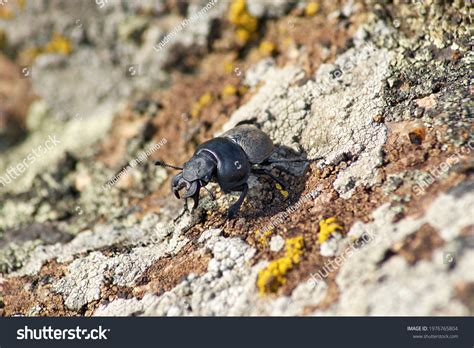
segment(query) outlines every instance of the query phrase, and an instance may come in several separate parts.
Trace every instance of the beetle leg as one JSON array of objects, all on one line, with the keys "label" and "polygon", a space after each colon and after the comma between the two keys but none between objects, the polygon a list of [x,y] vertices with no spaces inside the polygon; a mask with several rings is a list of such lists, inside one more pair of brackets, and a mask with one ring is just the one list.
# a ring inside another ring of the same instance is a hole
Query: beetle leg
[{"label": "beetle leg", "polygon": [[185,197],[184,202],[184,204],[183,208],[181,212],[173,221],[173,223],[177,223],[175,222],[180,219],[187,211],[189,211],[187,200]]},{"label": "beetle leg", "polygon": [[246,196],[248,191],[248,187],[247,183],[246,183],[241,186],[241,194],[238,200],[229,208],[227,216],[228,219],[232,219],[240,208]]},{"label": "beetle leg", "polygon": [[199,192],[198,190],[195,194],[195,195],[192,196],[194,203],[192,208],[193,210],[197,208],[199,203]]},{"label": "beetle leg", "polygon": [[251,171],[256,174],[265,175],[271,178],[272,179],[281,186],[283,190],[286,190],[286,186],[284,182],[280,179],[275,176],[269,171],[265,169],[259,168],[252,168]]},{"label": "beetle leg", "polygon": [[208,189],[207,187],[203,186],[203,187],[207,192],[211,198],[212,200],[216,200],[216,198],[213,192]]}]

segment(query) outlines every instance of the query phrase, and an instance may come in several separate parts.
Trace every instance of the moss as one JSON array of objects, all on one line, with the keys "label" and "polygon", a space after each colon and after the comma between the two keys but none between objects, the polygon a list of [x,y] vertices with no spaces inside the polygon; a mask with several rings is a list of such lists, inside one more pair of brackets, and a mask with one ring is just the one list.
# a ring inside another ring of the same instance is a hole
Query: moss
[{"label": "moss", "polygon": [[286,240],[285,245],[285,252],[284,256],[273,261],[264,269],[260,271],[258,275],[257,284],[260,294],[274,293],[283,285],[286,283],[286,275],[294,266],[300,262],[301,256],[303,254],[304,242],[302,236],[299,236]]},{"label": "moss", "polygon": [[342,226],[341,226],[336,223],[336,217],[332,217],[325,220],[320,221],[319,226],[320,228],[318,236],[318,243],[321,244],[328,240],[328,239],[335,231],[339,231],[342,230]]},{"label": "moss", "polygon": [[230,4],[229,17],[230,22],[236,26],[235,33],[236,38],[239,43],[244,44],[254,37],[257,31],[258,25],[258,19],[250,14],[247,9],[246,2],[245,0],[235,0]]}]

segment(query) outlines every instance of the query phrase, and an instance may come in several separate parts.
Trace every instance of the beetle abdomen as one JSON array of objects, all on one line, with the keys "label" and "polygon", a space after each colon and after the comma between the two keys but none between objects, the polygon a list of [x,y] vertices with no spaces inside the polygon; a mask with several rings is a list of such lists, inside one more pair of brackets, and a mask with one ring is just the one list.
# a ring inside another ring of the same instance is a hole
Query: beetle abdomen
[{"label": "beetle abdomen", "polygon": [[206,151],[212,154],[217,160],[217,181],[225,193],[239,187],[247,181],[250,170],[250,164],[246,154],[242,148],[230,139],[217,137],[202,144],[197,148],[196,153],[197,154],[203,151]]},{"label": "beetle abdomen", "polygon": [[237,144],[243,149],[251,163],[260,163],[270,157],[274,149],[274,146],[272,141],[268,135],[253,125],[240,125],[222,134],[221,137],[225,137],[230,139]]}]

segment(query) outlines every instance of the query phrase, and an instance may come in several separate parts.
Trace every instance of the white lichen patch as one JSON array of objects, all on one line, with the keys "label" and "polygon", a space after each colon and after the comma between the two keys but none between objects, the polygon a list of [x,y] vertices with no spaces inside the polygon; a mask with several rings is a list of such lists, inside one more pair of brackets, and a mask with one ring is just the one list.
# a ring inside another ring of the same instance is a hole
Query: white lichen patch
[{"label": "white lichen patch", "polygon": [[[376,177],[376,168],[382,164],[382,147],[386,141],[386,126],[373,120],[381,113],[384,106],[382,96],[383,82],[389,73],[389,66],[392,55],[386,50],[370,46],[370,51],[365,47],[352,48],[338,57],[335,63],[322,65],[317,72],[314,80],[309,80],[300,86],[296,83],[304,78],[302,69],[290,65],[283,68],[276,68],[267,60],[263,60],[248,72],[245,78],[255,84],[259,81],[264,83],[249,102],[239,108],[224,126],[224,130],[230,129],[241,121],[255,119],[278,145],[287,147],[298,153],[304,152],[310,157],[324,156],[326,163],[338,164],[344,159],[352,159],[353,163],[339,174],[334,184],[335,189],[345,198],[349,198],[355,186],[373,184]],[[254,71],[262,71],[257,82],[253,76]],[[334,71],[340,71],[341,75],[335,75]],[[346,67],[343,71],[338,67]]]},{"label": "white lichen patch", "polygon": [[376,176],[376,168],[382,164],[382,147],[386,141],[386,125],[374,122],[375,117],[381,114],[383,106],[382,92],[384,80],[388,74],[391,55],[387,50],[374,48],[362,57],[355,58],[363,48],[352,48],[337,58],[334,64],[321,66],[316,75],[315,87],[320,94],[314,100],[312,107],[312,114],[302,135],[302,141],[307,144],[309,156],[324,155],[327,162],[337,164],[344,159],[355,159],[351,165],[339,173],[333,187],[345,198],[350,197],[354,187],[361,185],[372,185]]},{"label": "white lichen patch", "polygon": [[109,277],[112,284],[124,286],[132,286],[137,278],[156,260],[167,255],[175,255],[182,247],[188,243],[188,239],[175,236],[171,239],[159,244],[142,247],[133,248],[130,253],[123,254],[108,258],[98,252],[93,252],[89,256],[77,259],[69,265],[67,273],[65,277],[59,280],[53,285],[53,289],[57,292],[63,294],[66,306],[70,309],[78,310],[91,301],[99,299],[101,286],[104,285],[106,275]]}]

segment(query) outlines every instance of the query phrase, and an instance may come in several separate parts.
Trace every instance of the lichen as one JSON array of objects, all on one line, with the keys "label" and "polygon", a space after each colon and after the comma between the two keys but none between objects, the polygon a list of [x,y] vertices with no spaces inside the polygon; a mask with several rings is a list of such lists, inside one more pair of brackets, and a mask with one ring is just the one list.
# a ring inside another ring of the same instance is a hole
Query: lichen
[{"label": "lichen", "polygon": [[213,95],[209,92],[207,92],[201,96],[198,100],[192,107],[191,114],[193,117],[197,117],[200,113],[203,108],[208,105],[214,100]]},{"label": "lichen", "polygon": [[228,85],[225,85],[222,91],[222,96],[225,97],[231,96],[237,94],[238,91],[236,87],[230,84],[226,84]]},{"label": "lichen", "polygon": [[302,236],[299,236],[286,240],[285,245],[285,252],[284,256],[273,261],[265,268],[258,273],[257,286],[259,290],[260,294],[274,293],[283,285],[286,283],[286,275],[294,266],[300,262],[301,256],[303,253],[304,242]]},{"label": "lichen", "polygon": [[320,228],[318,236],[318,244],[322,244],[329,239],[328,238],[336,231],[339,231],[343,229],[340,225],[336,223],[336,217],[332,217],[325,220],[320,221],[319,226]]},{"label": "lichen", "polygon": [[57,33],[54,33],[51,38],[49,42],[42,46],[33,47],[25,50],[20,54],[28,61],[32,61],[41,55],[46,54],[52,54],[69,55],[72,51],[72,46],[70,40],[63,36]]},{"label": "lichen", "polygon": [[318,11],[320,6],[319,3],[315,2],[310,2],[306,5],[305,10],[305,15],[308,16],[312,16],[316,15]]},{"label": "lichen", "polygon": [[8,6],[3,5],[5,6],[0,6],[0,19],[7,20],[11,19],[15,16],[13,10]]},{"label": "lichen", "polygon": [[250,14],[247,9],[246,2],[245,0],[235,0],[230,4],[229,17],[230,22],[236,26],[235,33],[236,38],[239,43],[244,44],[254,37],[258,27],[258,19]]},{"label": "lichen", "polygon": [[268,245],[269,240],[268,242],[269,237],[273,234],[273,231],[274,229],[272,225],[271,227],[263,231],[263,232],[259,230],[256,231],[256,235],[258,239],[257,239],[259,244],[263,247],[269,246]]},{"label": "lichen", "polygon": [[287,199],[289,195],[288,191],[284,190],[281,185],[277,183],[276,185],[275,183],[275,186],[279,191],[285,199]]},{"label": "lichen", "polygon": [[264,56],[268,56],[273,54],[276,50],[276,46],[272,42],[264,40],[264,41],[261,42],[259,46],[259,52]]}]

